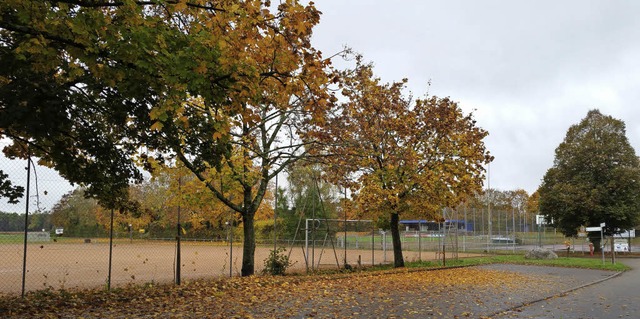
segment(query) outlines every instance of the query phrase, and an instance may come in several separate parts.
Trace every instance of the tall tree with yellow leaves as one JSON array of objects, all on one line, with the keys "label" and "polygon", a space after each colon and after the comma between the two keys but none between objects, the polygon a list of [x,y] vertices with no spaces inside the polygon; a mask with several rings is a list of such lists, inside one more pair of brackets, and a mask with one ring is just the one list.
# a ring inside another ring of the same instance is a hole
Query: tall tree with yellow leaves
[{"label": "tall tree with yellow leaves", "polygon": [[318,149],[318,155],[323,155],[327,166],[326,175],[332,181],[350,187],[356,194],[358,206],[373,217],[387,215],[390,220],[393,243],[395,268],[404,266],[399,229],[400,216],[409,214],[426,218],[435,217],[440,208],[455,205],[467,195],[481,190],[484,166],[493,159],[485,148],[483,139],[488,133],[477,126],[471,115],[465,115],[456,103],[447,98],[430,97],[414,101],[403,93],[406,81],[384,84],[374,76],[371,64],[363,64],[358,56],[356,69],[342,73],[341,89],[346,101],[339,103],[327,113],[326,125],[316,127],[309,135],[321,142],[323,147]]},{"label": "tall tree with yellow leaves", "polygon": [[[142,179],[135,157],[144,162],[155,156],[155,162],[173,165],[178,159],[221,201],[241,216],[245,234],[241,275],[253,275],[255,243],[253,221],[270,181],[277,173],[304,153],[304,145],[296,142],[297,126],[314,121],[331,100],[324,87],[329,80],[327,73],[329,62],[310,43],[313,28],[319,21],[320,12],[312,4],[304,5],[294,0],[281,2],[275,10],[269,1],[249,0],[208,1],[202,0],[112,1],[60,0],[55,1],[9,0],[0,2],[0,138],[9,138],[16,143],[4,151],[9,156],[35,155],[70,181],[87,185],[87,195],[99,197],[106,206],[125,206],[128,182]],[[227,184],[211,177],[224,172],[231,174]],[[242,198],[232,197],[229,187],[241,189]]]}]

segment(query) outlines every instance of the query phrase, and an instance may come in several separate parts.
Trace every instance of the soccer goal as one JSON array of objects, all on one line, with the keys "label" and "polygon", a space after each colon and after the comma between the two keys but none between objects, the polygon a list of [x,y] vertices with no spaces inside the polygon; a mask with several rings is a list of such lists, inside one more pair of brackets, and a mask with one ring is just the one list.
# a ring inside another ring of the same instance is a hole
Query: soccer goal
[{"label": "soccer goal", "polygon": [[317,219],[305,219],[305,238],[304,251],[307,270],[312,270],[327,266],[334,265],[338,268],[349,267],[355,265],[369,264],[374,264],[375,258],[376,241],[375,237],[377,233],[371,220]]}]

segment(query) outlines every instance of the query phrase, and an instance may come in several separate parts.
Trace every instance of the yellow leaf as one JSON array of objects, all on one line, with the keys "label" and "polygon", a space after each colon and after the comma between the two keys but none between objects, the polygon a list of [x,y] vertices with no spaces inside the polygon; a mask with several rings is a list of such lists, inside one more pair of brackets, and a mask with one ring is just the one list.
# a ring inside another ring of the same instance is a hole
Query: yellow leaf
[{"label": "yellow leaf", "polygon": [[162,130],[163,126],[163,125],[160,121],[156,121],[151,127],[151,130],[158,131]]}]

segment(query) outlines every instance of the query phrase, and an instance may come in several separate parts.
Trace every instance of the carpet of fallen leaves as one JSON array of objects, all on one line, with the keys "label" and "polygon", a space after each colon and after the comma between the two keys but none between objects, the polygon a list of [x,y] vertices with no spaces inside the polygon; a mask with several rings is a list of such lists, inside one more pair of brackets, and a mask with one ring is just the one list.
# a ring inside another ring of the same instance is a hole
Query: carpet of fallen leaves
[{"label": "carpet of fallen leaves", "polygon": [[9,318],[367,318],[484,318],[501,310],[515,306],[533,297],[543,296],[553,283],[539,275],[525,275],[515,272],[491,270],[479,267],[435,270],[399,270],[380,272],[365,272],[345,274],[273,277],[266,276],[195,281],[184,283],[180,286],[168,285],[134,286],[116,289],[111,292],[97,290],[71,291],[42,291],[28,294],[26,298],[8,297],[0,298],[0,317]]}]

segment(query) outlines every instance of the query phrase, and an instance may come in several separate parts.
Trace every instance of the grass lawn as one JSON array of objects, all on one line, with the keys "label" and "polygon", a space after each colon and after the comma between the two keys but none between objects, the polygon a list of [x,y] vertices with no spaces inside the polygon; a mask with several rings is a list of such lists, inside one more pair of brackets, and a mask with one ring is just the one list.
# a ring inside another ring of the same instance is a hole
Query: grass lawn
[{"label": "grass lawn", "polygon": [[10,244],[23,243],[24,239],[24,234],[22,233],[0,233],[0,244]]},{"label": "grass lawn", "polygon": [[[595,258],[569,257],[560,257],[556,259],[547,260],[529,259],[524,258],[524,255],[496,255],[492,256],[464,258],[456,260],[450,260],[446,261],[446,266],[469,266],[496,263],[507,263],[529,265],[564,267],[581,268],[605,270],[618,271],[623,271],[631,269],[622,263],[611,264],[610,259],[606,259],[604,265],[601,259]],[[407,264],[407,268],[432,267],[442,267],[442,261],[427,261],[425,262],[412,262]]]}]

